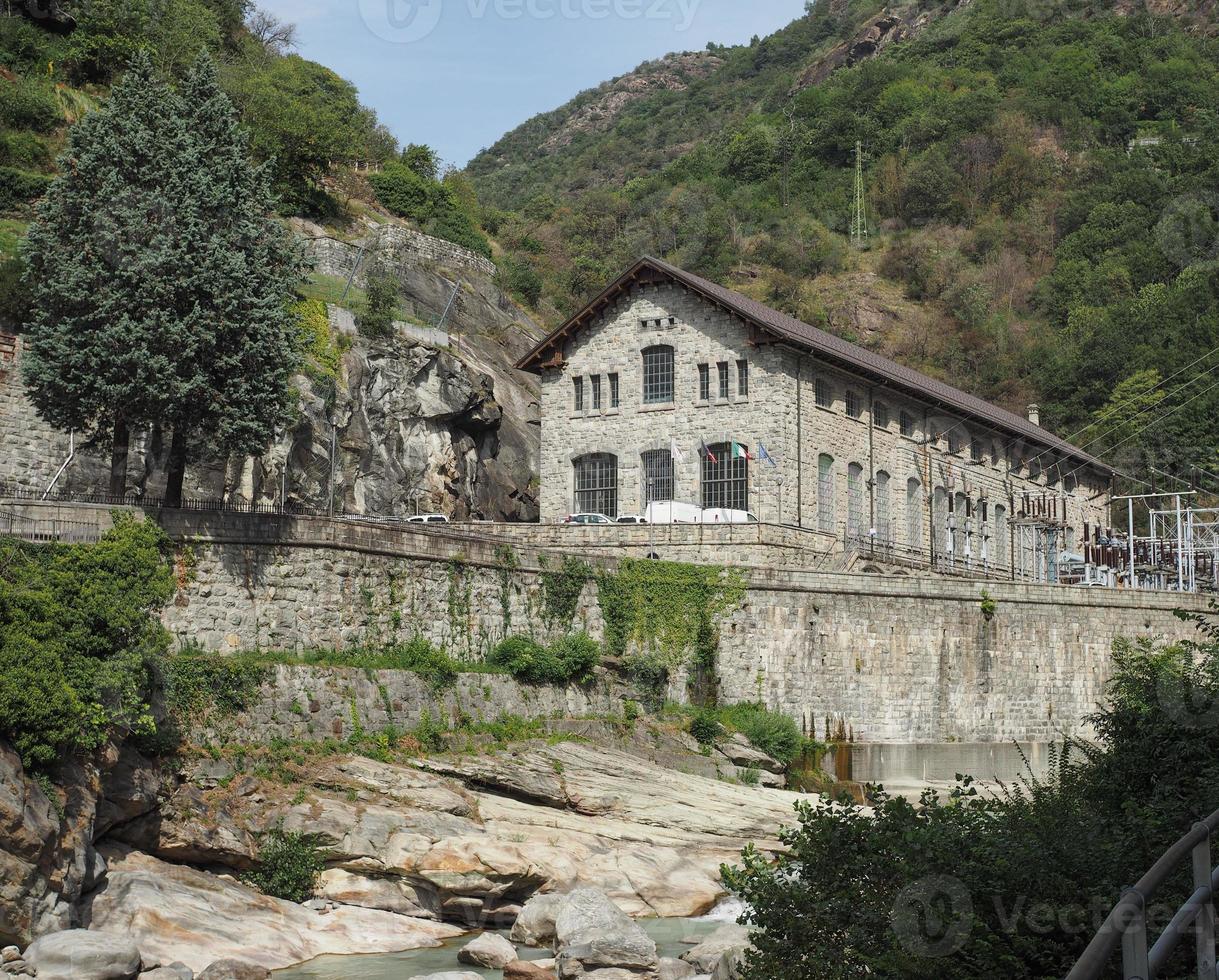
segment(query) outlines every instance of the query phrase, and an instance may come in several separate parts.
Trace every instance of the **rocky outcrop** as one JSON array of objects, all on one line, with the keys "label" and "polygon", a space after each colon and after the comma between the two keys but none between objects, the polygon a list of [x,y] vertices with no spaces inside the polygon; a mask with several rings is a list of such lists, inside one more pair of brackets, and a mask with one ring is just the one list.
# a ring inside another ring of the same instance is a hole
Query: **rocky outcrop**
[{"label": "rocky outcrop", "polygon": [[615,975],[627,980],[632,977],[655,978],[659,961],[656,944],[641,927],[610,901],[605,894],[594,888],[583,888],[570,893],[556,919],[556,967],[560,980],[567,980],[604,970],[620,971]]},{"label": "rocky outcrop", "polygon": [[26,950],[25,958],[41,980],[133,980],[141,971],[141,952],[129,937],[102,934],[85,930],[67,930],[45,936],[37,940]]},{"label": "rocky outcrop", "polygon": [[459,928],[362,908],[341,907],[325,914],[261,894],[230,879],[162,861],[118,845],[102,845],[110,869],[105,886],[88,898],[84,916],[91,930],[133,940],[145,956],[155,957],[159,962],[180,961],[199,972],[217,960],[233,958],[272,970],[302,962],[323,954],[392,952],[440,945],[442,941],[460,934]]},{"label": "rocky outcrop", "polygon": [[711,974],[722,960],[747,948],[750,942],[748,929],[744,926],[736,923],[726,923],[691,949],[682,954],[681,959],[692,966],[698,974]]},{"label": "rocky outcrop", "polygon": [[458,962],[488,969],[504,969],[508,964],[517,960],[517,951],[509,941],[494,933],[483,933],[465,945],[458,953]]}]

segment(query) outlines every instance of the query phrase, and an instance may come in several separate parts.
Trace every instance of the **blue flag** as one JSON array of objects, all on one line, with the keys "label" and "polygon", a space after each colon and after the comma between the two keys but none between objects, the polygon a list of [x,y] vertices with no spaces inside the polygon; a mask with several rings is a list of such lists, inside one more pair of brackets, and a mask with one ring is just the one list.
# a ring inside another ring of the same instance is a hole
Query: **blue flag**
[{"label": "blue flag", "polygon": [[759,452],[758,456],[759,460],[769,463],[771,467],[777,467],[776,462],[763,444],[759,443]]}]

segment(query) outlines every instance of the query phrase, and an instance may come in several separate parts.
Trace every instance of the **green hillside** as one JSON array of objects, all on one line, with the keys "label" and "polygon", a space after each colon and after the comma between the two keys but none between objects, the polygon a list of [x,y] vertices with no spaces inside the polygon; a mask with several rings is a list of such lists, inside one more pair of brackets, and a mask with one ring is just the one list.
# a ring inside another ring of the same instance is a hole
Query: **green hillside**
[{"label": "green hillside", "polygon": [[[632,86],[610,83],[510,134],[471,163],[469,172],[482,198],[501,210],[485,214],[518,277],[537,280],[545,314],[559,317],[644,251],[651,251],[1017,409],[1038,399],[1047,425],[1071,435],[1102,415],[1103,423],[1078,438],[1156,481],[1176,485],[1161,472],[1193,479],[1195,467],[1219,472],[1219,385],[1219,355],[1204,357],[1219,345],[1219,118],[1219,51],[1204,7],[1160,13],[1105,4],[980,0],[958,8],[933,4],[887,9],[861,3],[835,15],[824,2],[777,35],[740,48],[710,50],[699,74],[624,102],[606,96]],[[861,253],[848,244],[856,140],[863,144],[872,247]],[[616,109],[593,125],[571,126],[589,104]],[[879,35],[877,56],[835,69],[848,52],[867,55]]]}]

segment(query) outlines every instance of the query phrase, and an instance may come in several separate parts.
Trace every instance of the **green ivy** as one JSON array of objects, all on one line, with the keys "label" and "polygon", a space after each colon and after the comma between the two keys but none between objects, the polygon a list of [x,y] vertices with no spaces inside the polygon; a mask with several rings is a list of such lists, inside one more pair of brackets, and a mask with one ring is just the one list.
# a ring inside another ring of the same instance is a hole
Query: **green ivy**
[{"label": "green ivy", "polygon": [[593,569],[587,562],[565,555],[559,570],[544,569],[541,576],[544,602],[543,615],[547,626],[569,626],[575,617],[580,597],[586,585],[593,577]]},{"label": "green ivy", "polygon": [[244,657],[218,655],[195,651],[189,651],[165,659],[161,665],[162,682],[167,709],[175,726],[184,730],[205,719],[223,718],[243,711],[253,703],[270,671],[268,666]]},{"label": "green ivy", "polygon": [[510,545],[503,545],[496,549],[495,556],[499,564],[500,598],[501,614],[504,636],[508,636],[511,631],[512,622],[511,609],[511,592],[513,579],[520,566],[520,560]]},{"label": "green ivy", "polygon": [[[694,686],[709,686],[715,670],[719,638],[717,620],[740,605],[745,597],[745,581],[740,572],[717,566],[701,566],[624,558],[615,572],[605,572],[598,577],[600,606],[605,623],[605,644],[608,655],[623,658],[639,684],[654,695],[660,694],[673,669],[689,664],[694,668]],[[714,701],[714,690],[703,699]]]}]

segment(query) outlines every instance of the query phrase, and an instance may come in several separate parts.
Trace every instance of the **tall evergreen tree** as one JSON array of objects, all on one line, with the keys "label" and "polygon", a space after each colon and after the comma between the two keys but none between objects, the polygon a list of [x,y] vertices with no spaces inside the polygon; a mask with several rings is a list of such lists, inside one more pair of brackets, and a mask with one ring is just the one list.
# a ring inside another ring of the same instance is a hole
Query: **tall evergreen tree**
[{"label": "tall evergreen tree", "polygon": [[58,176],[41,204],[28,239],[29,280],[33,294],[26,377],[36,408],[53,425],[112,440],[111,491],[124,492],[129,430],[156,425],[172,430],[166,499],[180,503],[187,454],[192,443],[216,452],[253,452],[263,446],[289,404],[291,374],[298,360],[296,335],[286,302],[301,271],[300,255],[270,214],[274,204],[265,170],[248,164],[248,144],[209,61],[202,58],[177,94],[157,79],[148,56],[139,55],[105,107],[73,128]]}]

